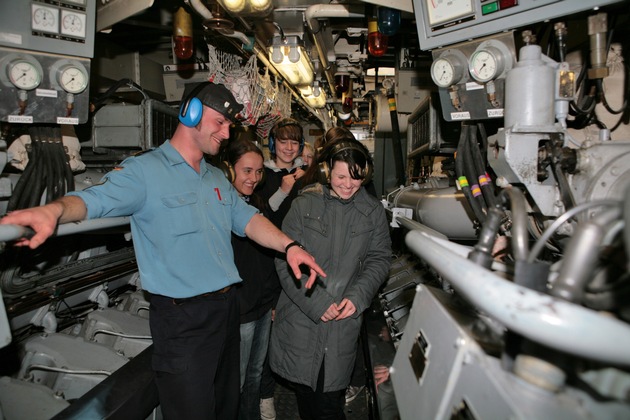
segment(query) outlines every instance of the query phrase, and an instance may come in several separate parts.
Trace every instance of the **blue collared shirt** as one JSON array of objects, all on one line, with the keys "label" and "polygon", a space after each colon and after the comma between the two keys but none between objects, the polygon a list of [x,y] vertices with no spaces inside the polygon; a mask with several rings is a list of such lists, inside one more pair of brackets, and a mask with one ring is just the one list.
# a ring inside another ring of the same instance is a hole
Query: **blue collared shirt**
[{"label": "blue collared shirt", "polygon": [[126,159],[119,167],[105,175],[101,183],[79,192],[68,193],[81,198],[86,204],[89,218],[131,216],[131,229],[143,289],[153,293],[178,298],[185,298],[220,289],[228,285],[241,281],[234,262],[231,240],[231,231],[240,236],[245,236],[245,228],[257,210],[244,202],[220,170],[202,162],[199,174],[186,163],[181,155],[167,141],[159,148],[136,157]]}]

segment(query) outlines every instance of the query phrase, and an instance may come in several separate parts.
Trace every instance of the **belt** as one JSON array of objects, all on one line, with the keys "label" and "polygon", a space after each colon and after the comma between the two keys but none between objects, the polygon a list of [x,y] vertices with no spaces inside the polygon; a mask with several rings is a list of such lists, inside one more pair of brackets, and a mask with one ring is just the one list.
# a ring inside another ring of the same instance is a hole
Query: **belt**
[{"label": "belt", "polygon": [[181,305],[190,302],[198,300],[207,297],[221,295],[226,293],[231,290],[232,286],[230,285],[216,291],[210,292],[186,298],[172,298],[173,303],[177,305]]}]

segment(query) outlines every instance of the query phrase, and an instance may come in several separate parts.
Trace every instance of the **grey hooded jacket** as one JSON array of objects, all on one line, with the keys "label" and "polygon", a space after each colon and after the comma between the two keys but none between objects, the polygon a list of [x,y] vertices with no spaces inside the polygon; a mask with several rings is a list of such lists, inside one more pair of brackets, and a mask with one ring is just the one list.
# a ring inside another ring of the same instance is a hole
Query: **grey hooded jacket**
[{"label": "grey hooded jacket", "polygon": [[[296,383],[307,385],[315,390],[321,363],[325,360],[324,392],[338,391],[346,388],[349,383],[356,355],[357,343],[363,313],[387,277],[391,259],[391,243],[389,228],[384,209],[377,199],[369,195],[363,187],[350,200],[342,200],[331,196],[328,187],[317,184],[306,189],[294,201],[283,223],[283,231],[303,244],[327,274],[327,278],[319,280],[311,290],[304,289],[305,275],[299,285],[284,260],[276,258],[276,266],[283,289],[277,306],[270,347],[270,362],[272,370],[284,378]],[[348,298],[356,307],[356,313],[344,320],[324,322],[320,319],[333,302],[340,303],[343,298]]]}]

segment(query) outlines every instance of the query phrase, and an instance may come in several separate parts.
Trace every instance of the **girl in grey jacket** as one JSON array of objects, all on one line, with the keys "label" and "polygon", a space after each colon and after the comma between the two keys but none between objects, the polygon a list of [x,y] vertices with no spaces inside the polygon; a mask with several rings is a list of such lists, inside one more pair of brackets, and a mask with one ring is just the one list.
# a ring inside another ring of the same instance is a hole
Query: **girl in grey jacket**
[{"label": "girl in grey jacket", "polygon": [[280,376],[292,382],[295,386],[300,416],[303,420],[314,419],[344,419],[345,390],[349,383],[356,355],[357,344],[363,313],[386,278],[390,267],[391,243],[388,224],[384,209],[378,200],[367,193],[363,185],[371,178],[372,162],[368,151],[357,139],[345,139],[327,144],[318,158],[319,182],[304,189],[294,201],[283,223],[283,230],[311,253],[328,275],[325,283],[319,283],[311,290],[296,287],[300,282],[294,278],[285,261],[276,258],[276,266],[283,289],[276,310],[276,316],[272,330],[270,353],[271,368]]}]

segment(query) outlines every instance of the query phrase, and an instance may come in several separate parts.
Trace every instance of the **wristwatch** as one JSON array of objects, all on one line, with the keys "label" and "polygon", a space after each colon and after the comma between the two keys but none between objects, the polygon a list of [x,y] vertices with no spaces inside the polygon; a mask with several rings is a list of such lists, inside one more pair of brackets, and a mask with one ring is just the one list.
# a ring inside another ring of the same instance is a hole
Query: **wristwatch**
[{"label": "wristwatch", "polygon": [[285,247],[285,253],[287,253],[290,248],[294,246],[297,246],[302,249],[305,250],[305,248],[302,244],[297,241],[294,241],[290,243]]}]

